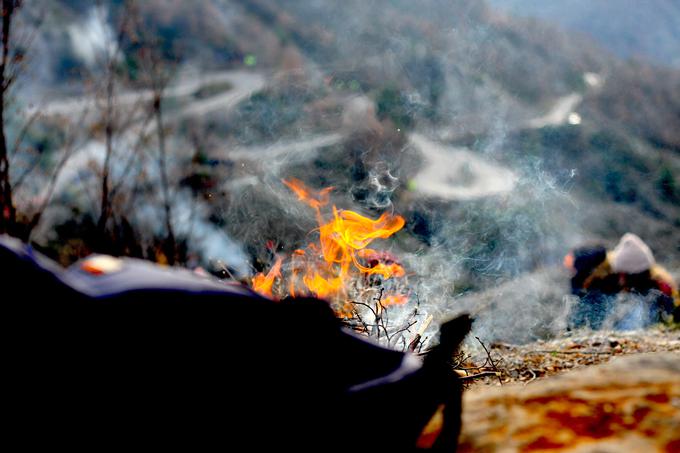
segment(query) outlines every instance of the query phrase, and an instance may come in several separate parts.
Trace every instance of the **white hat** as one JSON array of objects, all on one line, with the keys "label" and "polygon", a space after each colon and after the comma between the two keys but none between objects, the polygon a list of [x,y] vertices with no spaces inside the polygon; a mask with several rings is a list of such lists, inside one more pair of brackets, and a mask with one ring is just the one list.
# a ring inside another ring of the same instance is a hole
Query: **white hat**
[{"label": "white hat", "polygon": [[620,273],[637,274],[648,270],[654,265],[655,260],[649,247],[636,235],[627,232],[621,239],[611,254],[610,262],[613,272]]}]

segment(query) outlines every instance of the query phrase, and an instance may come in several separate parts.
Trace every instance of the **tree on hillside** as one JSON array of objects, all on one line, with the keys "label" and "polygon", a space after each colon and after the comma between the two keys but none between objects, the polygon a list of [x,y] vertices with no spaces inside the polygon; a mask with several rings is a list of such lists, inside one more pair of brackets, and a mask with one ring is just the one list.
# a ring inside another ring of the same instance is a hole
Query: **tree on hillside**
[{"label": "tree on hillside", "polygon": [[16,77],[16,63],[20,62],[22,57],[20,53],[10,51],[11,28],[15,13],[21,4],[21,0],[2,0],[2,30],[1,34],[2,50],[2,58],[0,64],[0,233],[12,232],[16,221],[16,214],[13,202],[12,191],[10,179],[10,165],[7,142],[5,131],[5,106],[8,92]]},{"label": "tree on hillside", "polygon": [[[105,140],[105,155],[101,175],[101,197],[99,217],[97,223],[97,229],[102,238],[106,236],[107,223],[112,214],[112,206],[110,194],[111,187],[110,176],[111,159],[114,149],[114,135],[119,132],[118,128],[119,124],[116,113],[116,79],[119,73],[120,44],[128,26],[128,14],[122,14],[115,35],[102,50],[101,63],[104,73],[104,87],[102,96],[104,101],[103,112],[103,117]],[[102,16],[101,21],[107,20]],[[127,1],[124,7],[128,5]]]},{"label": "tree on hillside", "polygon": [[173,226],[171,197],[167,166],[166,131],[163,115],[163,106],[166,88],[171,78],[174,69],[172,64],[163,58],[162,52],[163,46],[159,39],[140,30],[140,45],[137,52],[140,69],[140,76],[151,89],[152,93],[151,110],[154,120],[158,146],[158,154],[157,159],[160,178],[164,216],[167,237],[164,251],[169,264],[174,264],[177,258],[177,249],[175,233]]}]

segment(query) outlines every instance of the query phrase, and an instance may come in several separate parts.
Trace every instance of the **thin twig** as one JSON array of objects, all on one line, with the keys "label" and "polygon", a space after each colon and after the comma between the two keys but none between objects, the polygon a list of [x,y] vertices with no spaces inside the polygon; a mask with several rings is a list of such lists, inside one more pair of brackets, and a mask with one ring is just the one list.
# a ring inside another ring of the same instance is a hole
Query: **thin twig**
[{"label": "thin twig", "polygon": [[383,330],[387,339],[388,345],[391,339],[386,326],[384,316],[386,316],[386,308],[381,302],[384,291],[384,287],[380,287],[378,296],[374,297],[373,300],[376,301],[376,309],[374,313],[376,314],[376,324],[378,324],[377,334],[378,340],[380,337],[380,326]]},{"label": "thin twig", "polygon": [[369,331],[368,327],[364,320],[363,320],[356,307],[353,307],[353,310],[355,315],[358,320],[363,326],[367,334]]},{"label": "thin twig", "polygon": [[[410,328],[416,324],[418,322],[415,320],[408,322],[407,325],[396,331],[392,334],[392,338],[394,338],[398,335],[404,332],[409,331],[410,333]],[[403,338],[403,335],[400,337]]]},{"label": "thin twig", "polygon": [[429,339],[429,336],[427,336],[419,343],[418,350],[418,354],[420,354],[422,353],[422,349],[425,344],[426,344]]},{"label": "thin twig", "polygon": [[[487,355],[487,357],[492,366],[492,368],[496,371],[498,371],[497,367],[484,343],[478,338],[480,337],[475,337],[477,340],[481,345],[485,351]],[[502,387],[503,383],[499,373],[497,376],[500,384]]]},{"label": "thin twig", "polygon": [[487,368],[486,366],[478,366],[466,367],[454,366],[455,369],[464,371],[483,370]]},{"label": "thin twig", "polygon": [[454,357],[456,361],[455,360],[454,366],[453,364],[454,369],[467,370],[465,371],[474,369],[478,370],[483,368],[484,367],[468,368],[467,368],[460,366],[472,357],[468,355],[467,355],[463,352],[461,352]]},{"label": "thin twig", "polygon": [[36,110],[24,123],[21,129],[17,135],[14,142],[12,149],[10,151],[9,155],[12,159],[16,155],[19,148],[26,134],[34,122],[40,115],[40,111]]},{"label": "thin twig", "polygon": [[141,148],[148,136],[146,132],[147,127],[153,116],[153,112],[149,109],[141,124],[139,133],[134,144],[131,148],[122,173],[120,178],[112,187],[110,192],[112,197],[116,196],[128,177],[133,174],[132,169],[134,162],[138,159]]},{"label": "thin twig", "polygon": [[377,314],[373,308],[368,304],[362,302],[354,301],[350,301],[352,304],[361,306],[365,307],[372,312],[375,317],[377,317]]},{"label": "thin twig", "polygon": [[537,377],[536,373],[531,369],[526,370],[530,372],[532,376],[531,379],[530,379],[524,383],[524,387],[525,386],[529,383],[535,380]]},{"label": "thin twig", "polygon": [[482,377],[489,376],[497,376],[500,380],[500,375],[502,374],[498,371],[485,371],[480,373],[466,376],[462,376],[458,378],[461,380],[470,380]]},{"label": "thin twig", "polygon": [[527,351],[527,353],[538,354],[536,353],[555,354],[581,354],[588,355],[586,354],[593,355],[610,355],[614,353],[610,351],[571,351],[549,350],[535,350],[533,351]]}]

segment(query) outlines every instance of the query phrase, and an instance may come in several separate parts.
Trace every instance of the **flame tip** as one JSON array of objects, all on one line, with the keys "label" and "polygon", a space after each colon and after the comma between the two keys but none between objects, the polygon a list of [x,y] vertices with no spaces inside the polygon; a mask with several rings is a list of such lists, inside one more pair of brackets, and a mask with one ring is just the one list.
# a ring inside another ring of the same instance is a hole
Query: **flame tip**
[{"label": "flame tip", "polygon": [[[387,212],[382,213],[376,220],[357,212],[338,208],[332,204],[332,219],[324,221],[320,208],[329,203],[332,186],[318,190],[310,189],[300,180],[294,177],[281,180],[302,202],[315,209],[319,226],[311,231],[320,233],[318,244],[310,243],[306,249],[298,249],[292,252],[290,266],[291,271],[286,284],[280,287],[287,289],[289,295],[294,297],[305,292],[324,299],[343,300],[347,298],[351,279],[361,275],[366,276],[379,275],[386,279],[406,276],[406,271],[394,256],[387,252],[380,252],[366,248],[374,239],[386,239],[404,227],[405,220],[402,216]],[[281,273],[282,257],[277,257],[276,262],[267,274],[261,273],[252,278],[253,289],[271,298],[275,281],[282,278]],[[408,303],[408,296],[400,294],[390,294],[381,303],[384,307]],[[339,312],[344,312],[345,308],[340,304]]]}]

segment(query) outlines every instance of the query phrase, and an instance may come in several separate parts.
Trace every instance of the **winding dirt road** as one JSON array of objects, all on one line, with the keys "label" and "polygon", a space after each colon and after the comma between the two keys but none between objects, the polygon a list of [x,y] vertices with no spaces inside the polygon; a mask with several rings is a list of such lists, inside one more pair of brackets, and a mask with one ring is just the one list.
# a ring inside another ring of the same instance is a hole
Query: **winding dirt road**
[{"label": "winding dirt road", "polygon": [[[186,74],[182,75],[177,82],[166,89],[165,97],[185,101],[177,109],[166,114],[166,125],[217,111],[228,112],[248,97],[266,87],[266,78],[261,74],[253,72],[237,70],[233,70],[204,74],[199,76]],[[105,154],[104,144],[98,140],[90,140],[74,152],[57,178],[54,194],[58,194],[75,185],[79,187],[84,183],[85,174],[95,175],[90,170],[93,164],[99,167],[103,165]],[[91,114],[96,106],[96,99],[86,98],[54,100],[40,109],[43,116],[58,115],[74,121],[81,118],[85,109]],[[124,145],[115,147],[125,151],[131,148],[137,137],[154,129],[155,123],[144,124],[140,119],[139,124],[130,128],[117,140]],[[116,106],[132,109],[138,103],[150,100],[152,94],[148,89],[132,92],[126,92],[116,96]],[[114,180],[126,179],[127,163],[130,157],[116,154],[111,158],[111,171]],[[229,83],[229,89],[203,99],[194,99],[195,93],[202,88],[225,83]],[[44,189],[39,197],[48,196]],[[146,171],[154,172],[151,168]]]},{"label": "winding dirt road", "polygon": [[518,178],[511,170],[484,159],[483,155],[473,152],[467,148],[447,146],[433,141],[418,133],[414,133],[409,136],[410,143],[416,148],[421,151],[425,159],[425,164],[413,180],[416,191],[423,195],[436,197],[451,200],[467,200],[496,195],[509,192],[513,189]]},{"label": "winding dirt road", "polygon": [[546,114],[528,121],[526,125],[529,128],[536,129],[548,126],[555,126],[563,124],[567,122],[569,117],[580,103],[583,99],[583,95],[576,93],[572,93],[559,99],[550,110]]},{"label": "winding dirt road", "polygon": [[[176,112],[166,119],[170,120],[179,120],[189,117],[203,115],[218,110],[226,110],[230,109],[254,93],[264,88],[266,84],[266,79],[262,74],[240,70],[228,70],[197,75],[189,73],[181,74],[176,82],[165,90],[164,96],[167,100],[171,98],[185,101],[184,105]],[[85,111],[93,112],[98,110],[98,100],[93,96],[79,96],[81,97],[57,99],[38,106],[32,106],[27,112],[29,116],[39,110],[42,117],[59,116],[76,119]],[[146,90],[126,91],[115,94],[115,101],[117,108],[131,108],[139,103],[152,101],[153,94],[152,90]],[[202,88],[220,84],[229,84],[230,88],[205,99],[181,99],[189,98],[194,95]]]},{"label": "winding dirt road", "polygon": [[[446,145],[433,140],[420,133],[411,133],[408,138],[410,145],[422,153],[425,163],[412,181],[415,192],[425,197],[435,197],[447,200],[468,200],[508,193],[514,189],[518,176],[511,170],[467,148]],[[253,94],[263,89],[267,82],[262,74],[245,71],[222,71],[198,76],[185,74],[173,85],[166,90],[166,96],[185,102],[176,110],[166,115],[167,121],[171,123],[217,111],[228,111]],[[339,132],[316,135],[306,139],[245,147],[215,150],[219,157],[261,163],[263,171],[269,172],[285,163],[304,161],[313,158],[321,148],[342,142],[347,133]],[[557,100],[552,108],[544,114],[530,120],[521,127],[538,128],[566,123],[583,98],[581,94],[573,93]],[[42,115],[64,115],[74,117],[83,109],[96,106],[93,99],[54,100],[42,109]],[[103,150],[96,146],[86,146],[80,155],[74,156],[60,178],[61,184],[76,176],[78,170],[89,162],[103,160]],[[130,106],[150,98],[152,93],[146,89],[142,91],[121,93],[116,101]],[[227,82],[232,88],[204,99],[195,99],[195,95],[201,88]]]},{"label": "winding dirt road", "polygon": [[[419,194],[450,200],[467,200],[505,193],[513,190],[518,179],[515,173],[499,164],[484,159],[483,155],[462,147],[447,146],[429,139],[419,133],[414,133],[409,136],[409,142],[423,154],[425,161],[423,167],[413,180],[415,189]],[[539,129],[548,126],[556,126],[567,123],[580,124],[581,118],[574,112],[583,99],[583,94],[572,93],[558,99],[549,111],[520,125],[516,129],[526,128]],[[592,73],[584,73],[584,81],[591,91],[599,88],[604,81],[599,75]]]},{"label": "winding dirt road", "polygon": [[[484,155],[466,148],[446,145],[431,139],[420,133],[411,133],[408,138],[410,145],[421,152],[424,159],[424,165],[412,181],[415,192],[426,197],[435,197],[447,200],[470,200],[507,193],[513,190],[519,177],[513,171],[484,157]],[[320,148],[340,143],[345,138],[345,134],[339,132],[314,136],[299,140],[262,145],[217,150],[219,157],[227,156],[231,159],[256,162],[263,166],[263,170],[270,173],[285,163],[305,161],[314,157]],[[549,125],[563,124],[568,121],[569,116],[582,100],[582,95],[574,93],[558,99],[550,111],[529,121],[524,127],[539,128]]]}]

